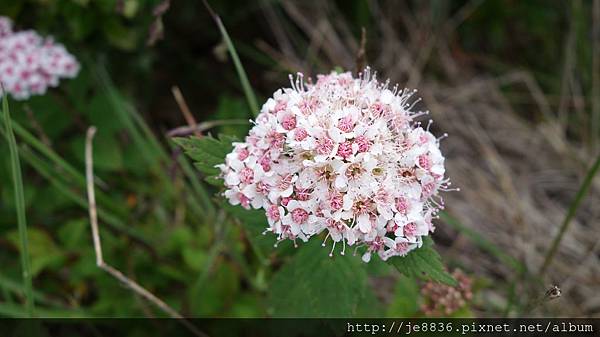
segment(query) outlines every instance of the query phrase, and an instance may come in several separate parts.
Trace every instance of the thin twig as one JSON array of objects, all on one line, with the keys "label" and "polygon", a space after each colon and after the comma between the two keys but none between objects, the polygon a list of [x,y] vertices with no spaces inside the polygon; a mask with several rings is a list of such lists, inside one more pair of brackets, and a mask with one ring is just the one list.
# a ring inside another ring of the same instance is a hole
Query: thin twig
[{"label": "thin twig", "polygon": [[121,282],[133,291],[153,304],[172,318],[180,319],[182,324],[197,336],[204,337],[209,336],[200,331],[180,314],[170,306],[137,283],[126,276],[120,271],[104,262],[102,251],[98,225],[96,204],[94,188],[94,184],[92,146],[92,141],[97,129],[93,126],[88,129],[86,138],[85,151],[86,178],[90,221],[92,232],[97,266]]},{"label": "thin twig", "polygon": [[90,220],[92,229],[92,233],[96,258],[96,264],[100,267],[104,265],[103,257],[98,228],[97,213],[97,207],[93,184],[94,180],[93,174],[92,141],[97,129],[94,127],[90,127],[87,132],[85,152],[86,174],[87,190]]},{"label": "thin twig", "polygon": [[163,15],[167,12],[170,7],[170,0],[163,0],[158,4],[154,7],[153,12],[154,19],[149,28],[149,32],[147,40],[146,45],[150,47],[155,45],[157,41],[164,39],[164,26],[162,21]]},{"label": "thin twig", "polygon": [[179,107],[179,108],[183,115],[190,128],[193,132],[195,136],[200,137],[202,136],[201,132],[195,127],[198,124],[195,119],[191,111],[178,86],[172,86],[172,93]]},{"label": "thin twig", "polygon": [[180,137],[187,136],[191,134],[195,131],[203,132],[210,129],[218,126],[227,125],[248,125],[250,121],[241,119],[234,119],[230,120],[216,120],[203,122],[198,124],[194,126],[182,126],[168,131],[167,134],[168,137]]},{"label": "thin twig", "polygon": [[[266,18],[270,25],[272,33],[278,45],[284,56],[280,59],[290,59],[293,63],[299,65],[303,63],[296,55],[293,45],[287,35],[288,34],[280,18],[282,16],[277,12],[276,12],[271,4],[267,1],[261,1],[261,7]],[[295,69],[301,69],[300,67],[298,68],[292,68]]]}]

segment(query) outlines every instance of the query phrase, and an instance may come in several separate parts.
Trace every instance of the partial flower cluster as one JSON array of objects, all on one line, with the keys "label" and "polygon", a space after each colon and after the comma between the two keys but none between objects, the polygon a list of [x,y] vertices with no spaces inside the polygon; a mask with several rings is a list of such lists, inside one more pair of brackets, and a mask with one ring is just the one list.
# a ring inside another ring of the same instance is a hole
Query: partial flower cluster
[{"label": "partial flower cluster", "polygon": [[76,76],[80,68],[77,61],[65,48],[62,44],[56,43],[50,38],[43,38],[32,30],[13,32],[11,19],[4,17],[0,17],[0,81],[5,90],[16,99],[22,100],[27,99],[32,95],[40,95],[45,93],[48,87],[53,87],[57,86],[61,78],[72,78]]},{"label": "partial flower cluster", "polygon": [[434,230],[432,220],[444,204],[437,192],[449,189],[450,182],[445,177],[444,159],[439,148],[439,139],[413,119],[427,113],[412,111],[417,100],[411,99],[414,91],[389,88],[388,82],[380,83],[368,69],[356,79],[348,72],[317,76],[316,82],[305,83],[301,73],[294,79],[290,74],[291,88],[278,89],[262,108],[244,143],[234,143],[234,148],[223,165],[219,165],[226,188],[224,194],[232,204],[250,208],[264,208],[269,224],[267,231],[275,233],[280,241],[286,239],[307,241],[311,237],[326,231],[326,238],[333,241],[332,254],[338,242],[342,245],[341,254],[345,253],[346,246],[365,247],[363,259],[367,263],[373,254],[378,254],[383,261],[393,256],[402,256],[422,245],[422,238]]},{"label": "partial flower cluster", "polygon": [[421,309],[426,316],[434,317],[445,316],[449,316],[465,306],[472,298],[472,280],[458,268],[452,274],[459,284],[455,287],[431,281],[426,282],[420,291],[425,299],[426,303],[422,305]]}]

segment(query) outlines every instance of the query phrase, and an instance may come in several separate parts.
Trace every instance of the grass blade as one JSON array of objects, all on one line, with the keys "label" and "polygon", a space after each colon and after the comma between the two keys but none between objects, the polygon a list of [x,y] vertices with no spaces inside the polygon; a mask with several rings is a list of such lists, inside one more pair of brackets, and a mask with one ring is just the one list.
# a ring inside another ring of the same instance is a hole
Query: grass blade
[{"label": "grass blade", "polygon": [[34,304],[32,278],[30,264],[29,248],[27,232],[27,227],[25,209],[25,205],[21,169],[16,141],[12,127],[12,122],[9,110],[7,96],[4,94],[2,106],[5,128],[5,136],[8,141],[10,153],[11,167],[15,192],[15,202],[17,214],[18,229],[19,233],[21,249],[20,253],[22,272],[25,293],[26,305],[26,311],[29,317],[34,317]]},{"label": "grass blade", "polygon": [[578,209],[581,203],[588,191],[594,178],[600,167],[600,154],[595,162],[587,173],[573,201],[569,207],[567,214],[561,225],[559,231],[554,239],[542,265],[538,275],[542,276],[550,265],[555,255],[559,245],[563,237]]},{"label": "grass blade", "polygon": [[218,27],[224,41],[227,47],[233,62],[249,106],[254,116],[258,116],[259,109],[256,97],[247,77],[247,75],[227,31],[219,16],[213,11],[206,0],[204,0],[205,6],[215,21]]},{"label": "grass blade", "polygon": [[[39,158],[31,151],[21,146],[21,154],[24,160],[41,175],[51,183],[58,191],[81,207],[85,209],[88,207],[87,200],[82,196],[80,191],[75,190],[61,179],[60,180],[60,175],[53,171],[43,160]],[[130,236],[130,237],[147,246],[152,246],[152,241],[141,232],[134,227],[126,224],[120,220],[120,218],[105,210],[99,208],[98,213],[101,219],[113,228]]]},{"label": "grass blade", "polygon": [[[70,164],[56,153],[54,150],[39,140],[16,121],[12,119],[12,126],[15,133],[20,139],[20,140],[29,145],[56,165],[56,167],[63,171],[68,175],[81,187],[85,187],[85,177]],[[126,211],[122,206],[118,204],[101,192],[98,197],[100,202],[119,215],[125,215]]]},{"label": "grass blade", "polygon": [[[72,318],[88,318],[89,316],[84,312],[80,310],[76,309],[46,309],[42,308],[38,310],[38,316],[41,318],[55,318],[59,319]],[[28,313],[20,307],[16,305],[12,305],[7,303],[0,303],[0,316],[11,318],[21,318]]]},{"label": "grass blade", "polygon": [[[25,292],[24,288],[20,283],[13,280],[1,274],[0,275],[0,287],[1,287],[8,292],[16,294],[19,296],[23,296]],[[37,304],[42,304],[53,307],[59,308],[64,305],[55,300],[50,298],[46,295],[34,289],[33,294],[34,299]],[[37,313],[39,317],[39,310],[36,310],[36,315]]]},{"label": "grass blade", "polygon": [[[149,164],[155,166],[155,170],[165,188],[175,199],[180,197],[173,187],[172,181],[164,169],[160,166],[160,162],[169,163],[175,160],[170,157],[166,147],[163,145],[137,110],[126,101],[121,99],[108,73],[102,64],[96,65],[96,74],[103,89],[111,98],[111,103],[115,111],[126,126]],[[200,204],[193,194],[186,194],[189,200],[191,198],[190,206],[197,216],[202,217],[214,218],[215,211],[214,207],[210,201],[209,193],[203,185],[196,181],[192,180],[192,187],[201,200],[204,208],[200,207]],[[189,177],[194,173],[180,161],[186,175]]]}]

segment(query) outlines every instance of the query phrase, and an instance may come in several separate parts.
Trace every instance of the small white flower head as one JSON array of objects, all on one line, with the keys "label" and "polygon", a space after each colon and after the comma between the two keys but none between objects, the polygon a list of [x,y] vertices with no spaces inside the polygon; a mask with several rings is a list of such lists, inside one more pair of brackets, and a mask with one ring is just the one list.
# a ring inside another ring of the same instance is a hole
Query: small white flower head
[{"label": "small white flower head", "polygon": [[437,192],[449,190],[450,181],[445,178],[444,159],[439,148],[439,139],[413,119],[427,113],[412,110],[417,100],[411,99],[414,91],[388,87],[388,82],[380,83],[368,68],[356,79],[349,73],[318,75],[316,82],[304,83],[302,73],[291,79],[291,88],[278,89],[264,105],[244,143],[236,143],[223,165],[219,165],[226,188],[225,195],[231,203],[248,208],[261,208],[265,210],[269,225],[267,230],[276,234],[279,241],[287,239],[306,241],[313,236],[325,232],[325,241],[333,241],[332,255],[338,243],[342,245],[341,254],[345,253],[346,246],[364,247],[363,261],[368,262],[374,253],[384,260],[394,256],[402,256],[421,246],[423,238],[433,231],[432,219],[445,204]]},{"label": "small white flower head", "polygon": [[24,100],[33,95],[41,95],[45,93],[48,87],[54,87],[58,85],[60,78],[74,78],[79,71],[80,66],[75,57],[68,52],[63,45],[55,42],[50,38],[43,38],[33,30],[13,32],[12,23],[9,18],[0,16],[0,81],[5,90],[15,99]]}]

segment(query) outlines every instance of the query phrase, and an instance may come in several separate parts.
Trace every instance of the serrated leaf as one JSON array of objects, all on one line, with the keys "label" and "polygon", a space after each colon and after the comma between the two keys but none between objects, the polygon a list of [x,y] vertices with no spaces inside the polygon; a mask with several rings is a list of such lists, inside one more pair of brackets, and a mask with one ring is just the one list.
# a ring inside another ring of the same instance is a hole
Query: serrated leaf
[{"label": "serrated leaf", "polygon": [[389,260],[398,270],[401,273],[410,277],[416,277],[424,279],[428,279],[453,286],[457,285],[456,281],[450,274],[445,271],[441,258],[437,252],[433,247],[433,241],[430,237],[425,237],[421,248],[416,249],[412,251],[404,257],[395,257]]},{"label": "serrated leaf", "polygon": [[213,176],[209,176],[205,178],[204,181],[213,186],[218,187],[223,187],[223,181],[219,178]]},{"label": "serrated leaf", "polygon": [[217,175],[221,171],[216,167],[214,166],[218,164],[197,161],[193,165],[199,170],[207,175]]},{"label": "serrated leaf", "polygon": [[174,142],[183,148],[184,152],[193,160],[195,165],[201,172],[207,176],[206,179],[208,183],[218,186],[222,186],[222,181],[215,177],[219,174],[219,170],[214,166],[225,162],[225,157],[233,148],[232,143],[235,139],[228,136],[221,136],[217,139],[210,136],[205,136],[201,138],[196,137],[182,138],[175,138]]},{"label": "serrated leaf", "polygon": [[328,256],[328,249],[321,246],[320,241],[314,239],[305,244],[301,244],[293,258],[276,273],[272,280],[269,301],[275,317],[350,317],[356,314],[359,305],[364,298],[367,287],[367,275],[365,269],[360,260],[350,254],[345,256],[336,255],[332,258]]}]

